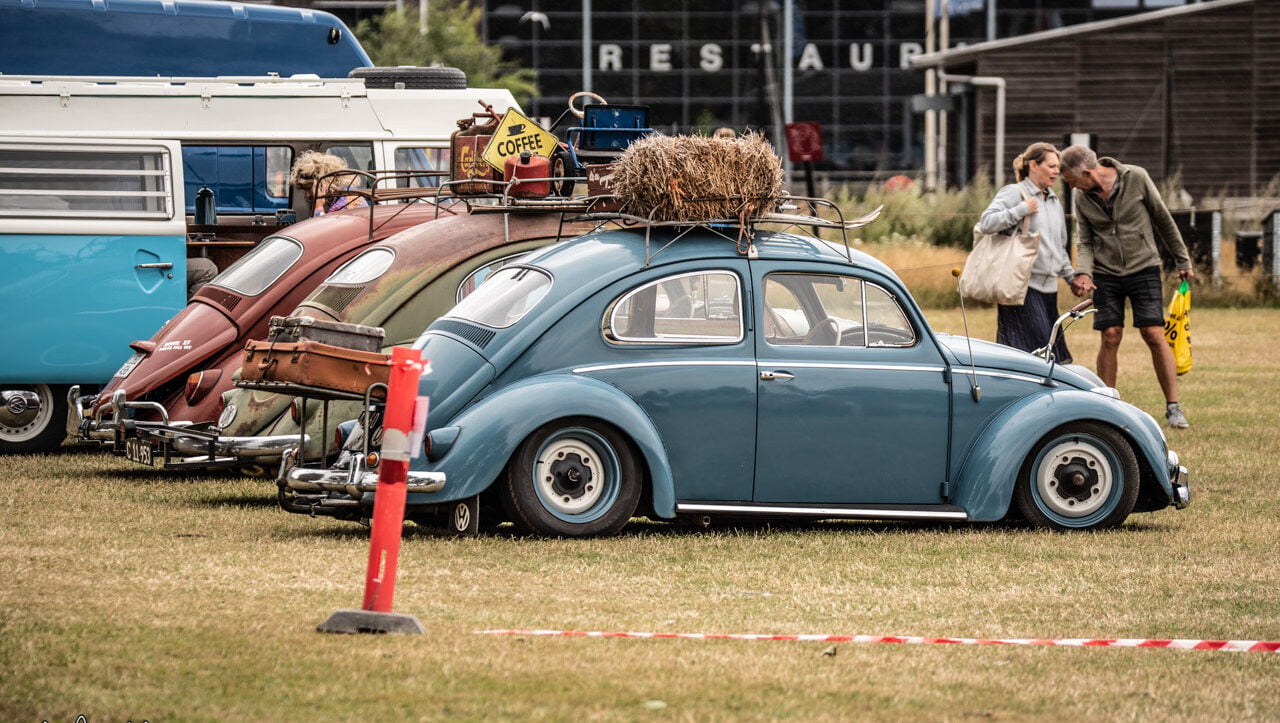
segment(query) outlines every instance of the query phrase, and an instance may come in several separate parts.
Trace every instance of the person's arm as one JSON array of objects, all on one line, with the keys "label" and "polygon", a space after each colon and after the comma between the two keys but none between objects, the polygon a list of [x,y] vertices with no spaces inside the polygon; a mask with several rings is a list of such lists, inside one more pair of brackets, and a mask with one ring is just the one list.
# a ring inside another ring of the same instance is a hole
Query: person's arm
[{"label": "person's arm", "polygon": [[1018,223],[1031,212],[1029,204],[1035,201],[1023,201],[1015,183],[1004,187],[998,192],[988,208],[983,212],[978,223],[978,230],[983,233],[997,233],[1007,230]]},{"label": "person's arm", "polygon": [[1167,206],[1163,201],[1158,189],[1149,175],[1143,173],[1144,201],[1158,241],[1174,259],[1180,278],[1186,279],[1193,276],[1191,260],[1186,246]]},{"label": "person's arm", "polygon": [[1095,236],[1092,226],[1087,217],[1083,212],[1083,204],[1088,202],[1083,193],[1073,190],[1074,225],[1077,250],[1076,269],[1077,275],[1082,274],[1092,276]]},{"label": "person's arm", "polygon": [[1092,278],[1093,270],[1093,254],[1095,239],[1094,231],[1087,217],[1082,211],[1082,204],[1087,202],[1083,193],[1073,190],[1074,225],[1077,250],[1077,255],[1074,274],[1070,280],[1071,289],[1075,295],[1082,296],[1095,288]]}]

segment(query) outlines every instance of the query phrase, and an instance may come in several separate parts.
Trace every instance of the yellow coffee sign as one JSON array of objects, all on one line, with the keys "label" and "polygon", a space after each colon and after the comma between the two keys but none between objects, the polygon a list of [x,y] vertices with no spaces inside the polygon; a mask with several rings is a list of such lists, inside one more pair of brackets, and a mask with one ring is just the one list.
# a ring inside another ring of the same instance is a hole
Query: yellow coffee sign
[{"label": "yellow coffee sign", "polygon": [[558,140],[554,135],[544,130],[535,122],[514,109],[507,110],[484,151],[483,160],[495,169],[502,171],[507,157],[517,156],[526,151],[532,154],[550,158],[556,148]]}]

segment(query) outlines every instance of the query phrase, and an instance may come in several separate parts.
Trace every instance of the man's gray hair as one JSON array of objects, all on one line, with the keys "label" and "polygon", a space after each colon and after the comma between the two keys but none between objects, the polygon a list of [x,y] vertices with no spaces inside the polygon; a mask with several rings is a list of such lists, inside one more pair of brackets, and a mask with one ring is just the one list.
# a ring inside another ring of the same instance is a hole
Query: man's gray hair
[{"label": "man's gray hair", "polygon": [[1060,155],[1061,173],[1077,174],[1081,171],[1096,168],[1098,164],[1097,154],[1088,147],[1081,145],[1072,145],[1063,150]]}]

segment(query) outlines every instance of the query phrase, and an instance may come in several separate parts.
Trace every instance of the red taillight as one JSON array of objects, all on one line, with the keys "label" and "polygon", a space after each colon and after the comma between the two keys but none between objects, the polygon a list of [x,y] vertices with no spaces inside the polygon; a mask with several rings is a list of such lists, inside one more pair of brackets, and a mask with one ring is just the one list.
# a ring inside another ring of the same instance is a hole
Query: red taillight
[{"label": "red taillight", "polygon": [[333,440],[332,439],[333,451],[341,450],[345,440],[341,427],[336,427],[334,431]]},{"label": "red taillight", "polygon": [[184,396],[188,404],[193,404],[195,401],[200,388],[200,383],[203,376],[203,372],[197,372],[188,376],[185,388]]},{"label": "red taillight", "polygon": [[222,374],[221,370],[212,369],[190,374],[186,382],[184,395],[188,405],[193,405],[205,397],[217,384]]},{"label": "red taillight", "polygon": [[296,424],[300,424],[301,415],[300,414],[299,403],[297,399],[294,399],[290,404],[289,410],[292,421]]}]

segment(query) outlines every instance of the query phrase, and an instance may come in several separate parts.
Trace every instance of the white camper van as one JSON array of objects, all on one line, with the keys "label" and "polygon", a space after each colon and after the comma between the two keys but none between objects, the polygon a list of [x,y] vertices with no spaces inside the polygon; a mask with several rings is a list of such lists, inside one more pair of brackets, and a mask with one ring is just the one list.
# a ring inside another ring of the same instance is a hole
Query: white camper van
[{"label": "white camper van", "polygon": [[[312,212],[305,194],[287,183],[291,164],[304,150],[320,150],[342,157],[352,169],[371,172],[448,170],[450,138],[459,121],[489,106],[498,114],[517,104],[504,89],[416,89],[367,87],[365,79],[251,77],[177,78],[26,76],[0,76],[0,255],[7,263],[0,294],[6,343],[0,353],[0,453],[45,450],[60,444],[65,420],[65,391],[72,383],[87,388],[106,382],[130,355],[129,342],[147,338],[186,303],[187,257],[208,258],[222,268],[264,238]],[[421,69],[423,77],[439,80],[446,68]],[[395,183],[427,184],[435,180],[422,176]],[[413,80],[412,68],[395,76]]]}]

